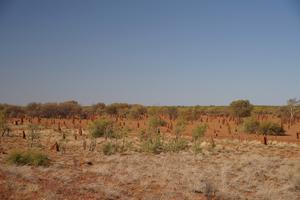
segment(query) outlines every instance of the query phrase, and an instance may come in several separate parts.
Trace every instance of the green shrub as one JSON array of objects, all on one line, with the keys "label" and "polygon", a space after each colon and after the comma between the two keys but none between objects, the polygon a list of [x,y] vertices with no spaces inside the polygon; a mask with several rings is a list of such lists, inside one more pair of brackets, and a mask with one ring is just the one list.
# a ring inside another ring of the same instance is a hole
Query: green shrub
[{"label": "green shrub", "polygon": [[204,137],[205,134],[207,130],[208,126],[206,124],[203,124],[199,125],[193,130],[192,135],[194,141],[196,141],[203,137]]},{"label": "green shrub", "polygon": [[165,147],[167,151],[175,152],[179,152],[186,149],[188,147],[188,143],[185,139],[181,138],[177,139],[173,139],[169,141],[166,145],[166,147]]},{"label": "green shrub", "polygon": [[8,160],[8,162],[12,164],[21,165],[25,165],[42,166],[47,166],[50,164],[50,160],[47,155],[39,152],[33,151],[14,151],[9,155]]},{"label": "green shrub", "polygon": [[245,120],[243,124],[243,128],[244,132],[252,134],[254,133],[258,133],[260,125],[259,121],[256,120],[252,118],[249,118]]},{"label": "green shrub", "polygon": [[112,121],[107,120],[103,119],[99,120],[97,120],[93,122],[89,125],[89,130],[91,135],[96,138],[101,137],[105,137],[107,138],[114,137],[113,125]]},{"label": "green shrub", "polygon": [[265,135],[275,135],[279,136],[280,135],[284,135],[285,133],[284,129],[278,124],[273,122],[267,121],[269,122],[264,122],[260,123],[260,122],[252,118],[248,118],[250,119],[246,119],[243,124],[243,130],[247,133],[251,133],[249,134],[256,133],[257,133]]},{"label": "green shrub", "polygon": [[279,124],[272,122],[262,122],[260,125],[259,129],[259,133],[266,135],[284,135],[285,131],[284,130]]},{"label": "green shrub", "polygon": [[143,140],[142,147],[142,151],[152,153],[157,154],[161,153],[164,149],[163,141],[161,136],[158,133],[155,137],[147,139],[144,142]]}]

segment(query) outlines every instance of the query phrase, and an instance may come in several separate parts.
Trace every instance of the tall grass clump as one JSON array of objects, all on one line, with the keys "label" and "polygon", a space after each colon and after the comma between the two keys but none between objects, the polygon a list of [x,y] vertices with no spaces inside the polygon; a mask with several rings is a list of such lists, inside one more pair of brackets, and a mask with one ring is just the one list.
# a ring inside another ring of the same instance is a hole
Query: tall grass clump
[{"label": "tall grass clump", "polygon": [[7,159],[8,163],[12,164],[21,165],[44,166],[49,166],[50,162],[50,160],[47,155],[40,152],[29,150],[25,151],[15,150],[16,151],[11,152],[8,157]]}]

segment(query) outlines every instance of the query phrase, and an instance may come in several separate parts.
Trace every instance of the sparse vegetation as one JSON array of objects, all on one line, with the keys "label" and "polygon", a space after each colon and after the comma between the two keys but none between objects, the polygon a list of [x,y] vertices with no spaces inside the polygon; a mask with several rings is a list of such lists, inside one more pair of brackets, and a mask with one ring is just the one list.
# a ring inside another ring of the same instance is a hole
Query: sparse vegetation
[{"label": "sparse vegetation", "polygon": [[[42,179],[52,178],[54,182],[59,184],[61,179],[76,182],[76,187],[91,187],[81,191],[83,199],[88,195],[98,195],[102,198],[102,191],[94,190],[92,184],[102,182],[102,177],[115,189],[125,190],[134,188],[143,191],[143,195],[148,192],[143,189],[147,185],[150,189],[153,185],[155,190],[148,190],[151,194],[168,192],[167,199],[193,199],[197,198],[228,199],[240,199],[247,195],[245,191],[256,189],[252,194],[254,199],[275,199],[277,198],[296,200],[295,196],[300,187],[299,174],[292,159],[296,157],[300,149],[292,142],[297,142],[296,135],[289,134],[299,126],[297,114],[294,118],[295,126],[287,130],[287,137],[268,137],[268,148],[261,144],[263,137],[247,135],[243,133],[276,135],[280,136],[284,133],[282,127],[288,127],[289,120],[277,124],[281,116],[276,114],[278,107],[255,106],[251,117],[242,119],[243,123],[239,126],[237,122],[238,117],[228,115],[231,107],[225,106],[218,106],[170,107],[166,106],[158,107],[145,107],[127,104],[113,104],[112,108],[116,110],[115,114],[107,112],[105,104],[97,104],[92,107],[86,106],[82,107],[81,114],[70,118],[50,119],[43,118],[46,109],[41,107],[45,106],[49,108],[54,105],[40,104],[32,104],[36,109],[32,115],[37,117],[26,116],[22,119],[14,118],[5,118],[11,129],[11,137],[1,137],[0,152],[6,162],[16,165],[49,166],[50,161],[47,155],[53,156],[54,165],[47,169],[35,168],[34,175]],[[33,167],[19,167],[8,165],[1,165],[0,171],[6,168],[8,172],[6,176],[15,182],[32,180],[23,177],[22,173],[14,172],[26,170],[26,176],[31,177]],[[32,145],[31,151],[19,151],[11,154],[9,149],[15,144],[19,146],[27,142],[41,145]],[[268,189],[265,182],[265,177],[275,190]],[[126,198],[134,198],[132,194],[119,193]],[[136,182],[141,180],[146,181],[142,188]],[[26,138],[22,138],[22,131],[26,131]],[[38,156],[31,152],[41,152],[45,152]],[[292,140],[291,144],[280,142]],[[35,111],[44,113],[43,115],[34,113]],[[61,132],[57,131],[57,126],[61,127]],[[258,139],[250,142],[248,138]],[[66,187],[75,188],[71,184]],[[285,158],[285,151],[289,156]],[[5,110],[1,104],[0,109]],[[277,184],[271,184],[278,180]],[[44,186],[38,185],[44,190]]]}]

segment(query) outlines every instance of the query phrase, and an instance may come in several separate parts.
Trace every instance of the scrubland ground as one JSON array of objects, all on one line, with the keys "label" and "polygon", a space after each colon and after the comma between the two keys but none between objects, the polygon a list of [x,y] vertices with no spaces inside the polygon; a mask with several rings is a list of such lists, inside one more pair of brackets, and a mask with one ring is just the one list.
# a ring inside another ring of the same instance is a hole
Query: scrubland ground
[{"label": "scrubland ground", "polygon": [[[300,145],[295,143],[272,142],[268,145],[264,145],[259,141],[242,141],[235,139],[215,139],[215,145],[210,144],[210,140],[204,141],[200,144],[201,152],[195,153],[190,147],[178,153],[164,152],[157,154],[145,153],[139,149],[139,138],[135,135],[129,135],[126,140],[132,145],[127,151],[107,156],[102,151],[106,139],[100,138],[96,139],[96,147],[94,151],[89,151],[90,140],[80,135],[75,141],[73,134],[76,130],[69,129],[64,130],[66,134],[65,142],[59,142],[63,150],[58,152],[49,148],[57,141],[61,141],[61,133],[56,132],[52,129],[42,129],[38,143],[32,147],[49,155],[51,162],[49,167],[18,166],[7,163],[8,154],[15,149],[30,149],[28,138],[23,140],[18,129],[9,136],[1,137],[0,150],[0,199],[73,199],[142,199],[146,200],[169,199],[267,199],[300,200]],[[87,147],[84,151],[83,144],[86,140]]]}]

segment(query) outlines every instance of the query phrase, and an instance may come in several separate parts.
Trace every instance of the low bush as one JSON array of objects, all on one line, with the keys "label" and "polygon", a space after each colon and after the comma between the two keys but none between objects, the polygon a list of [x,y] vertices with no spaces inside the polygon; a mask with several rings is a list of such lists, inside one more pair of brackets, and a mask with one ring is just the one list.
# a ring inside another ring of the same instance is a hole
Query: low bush
[{"label": "low bush", "polygon": [[49,166],[50,162],[50,160],[47,155],[39,152],[33,151],[20,151],[16,150],[18,151],[13,151],[9,156],[7,160],[8,160],[9,163],[19,165],[25,165],[42,166]]},{"label": "low bush", "polygon": [[285,133],[285,131],[279,124],[272,122],[269,121],[260,123],[260,122],[252,118],[249,118],[245,120],[243,124],[243,130],[247,133],[253,134],[272,135],[277,135],[277,136],[286,134]]},{"label": "low bush", "polygon": [[266,135],[284,135],[285,133],[284,129],[278,124],[273,122],[262,122],[259,127],[259,133]]}]

